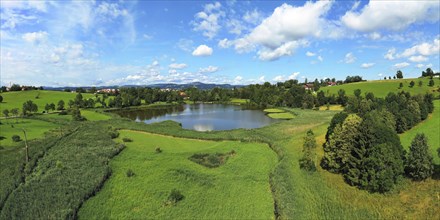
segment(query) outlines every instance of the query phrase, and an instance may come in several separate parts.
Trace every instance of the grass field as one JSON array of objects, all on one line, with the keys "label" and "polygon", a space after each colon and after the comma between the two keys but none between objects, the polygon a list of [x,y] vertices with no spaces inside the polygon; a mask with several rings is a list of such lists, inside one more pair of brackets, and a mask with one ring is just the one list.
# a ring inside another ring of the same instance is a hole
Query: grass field
[{"label": "grass field", "polygon": [[428,119],[422,122],[408,131],[400,135],[400,137],[403,147],[408,151],[412,141],[417,133],[424,133],[428,138],[428,143],[431,149],[432,154],[434,158],[434,162],[438,165],[440,165],[440,158],[438,157],[437,150],[440,146],[440,100],[435,100],[434,103],[435,106],[434,111],[429,117]]},{"label": "grass field", "polygon": [[249,100],[247,99],[231,98],[230,103],[235,104],[245,104],[249,102]]},{"label": "grass field", "polygon": [[[79,213],[80,219],[220,219],[273,219],[274,207],[269,184],[269,174],[273,169],[276,163],[276,155],[266,144],[250,143],[242,143],[234,141],[227,141],[219,142],[184,139],[124,130],[120,132],[120,137],[130,137],[134,142],[126,143],[127,147],[123,152],[110,163],[113,175],[97,195],[85,203]],[[236,152],[225,164],[217,168],[207,168],[187,159],[195,153],[226,153],[232,150]],[[170,192],[174,188],[180,190],[184,196],[183,200],[174,205],[164,205]],[[136,174],[132,177],[127,177],[126,172],[129,168]],[[154,152],[156,147],[160,147],[163,152],[159,153]]]},{"label": "grass field", "polygon": [[[23,103],[31,99],[38,107],[38,112],[43,112],[46,104],[54,103],[56,106],[59,100],[64,100],[65,104],[65,108],[67,108],[67,104],[69,100],[74,100],[77,94],[78,93],[62,92],[58,91],[38,90],[27,90],[29,91],[6,92],[1,94],[3,97],[3,102],[0,103],[0,108],[2,112],[5,108],[6,109],[10,110],[14,108],[18,108],[21,111]],[[92,94],[88,93],[83,93],[83,99],[94,98],[96,97]],[[37,99],[36,97],[40,97]]]},{"label": "grass field", "polygon": [[268,117],[270,117],[274,119],[290,119],[294,118],[294,115],[292,113],[288,112],[286,112],[286,110],[274,108],[270,108],[268,109],[264,109],[264,112],[266,112]]},{"label": "grass field", "polygon": [[322,145],[325,139],[326,130],[331,117],[338,111],[319,111],[295,109],[284,109],[295,114],[295,118],[258,129],[248,130],[242,130],[202,133],[181,129],[178,124],[170,121],[153,125],[146,125],[140,124],[135,126],[126,124],[122,121],[115,121],[113,126],[128,127],[139,130],[144,130],[181,137],[208,139],[229,139],[259,141],[269,142],[279,157],[279,162],[272,174],[272,183],[275,190],[273,194],[278,206],[278,213],[283,218],[314,219],[405,219],[439,219],[440,202],[437,197],[440,193],[440,181],[431,179],[421,182],[413,182],[406,179],[392,192],[385,194],[371,194],[365,191],[352,187],[345,183],[341,175],[333,174],[321,169],[318,165],[318,171],[312,174],[302,171],[299,167],[298,161],[302,155],[303,138],[308,128],[312,129],[317,137],[318,144],[316,161],[317,165],[323,154]]},{"label": "grass field", "polygon": [[107,120],[111,118],[111,116],[94,111],[88,110],[81,110],[81,115],[86,118],[86,119],[90,121],[94,121]]},{"label": "grass field", "polygon": [[264,112],[269,113],[281,113],[285,112],[285,110],[274,108],[270,108],[268,109],[264,109]]},{"label": "grass field", "polygon": [[[343,106],[339,105],[330,105],[328,110],[337,111],[341,111],[345,108]],[[319,109],[320,111],[324,111],[327,110],[327,106],[323,105],[325,106],[320,106]]]},{"label": "grass field", "polygon": [[[0,141],[0,146],[4,147],[7,146],[16,146],[20,144],[24,141],[24,135],[22,129],[25,129],[28,140],[30,140],[43,137],[44,133],[49,130],[59,127],[59,125],[45,121],[29,119],[24,119],[18,118],[20,119],[9,118],[11,119],[4,119],[0,120],[1,121],[0,128],[0,135],[6,138]],[[12,135],[19,135],[23,141],[19,142],[12,142]]]},{"label": "grass field", "polygon": [[274,119],[290,119],[294,118],[294,115],[290,114],[292,113],[287,112],[283,112],[281,113],[272,113],[266,114],[270,117]]},{"label": "grass field", "polygon": [[[385,80],[378,80],[362,82],[352,83],[335,86],[327,87],[322,87],[321,90],[327,93],[332,94],[337,94],[339,89],[345,90],[347,96],[354,96],[354,90],[361,89],[363,95],[367,92],[373,92],[376,97],[384,97],[390,92],[394,92],[396,93],[402,91],[410,92],[413,95],[420,94],[424,94],[428,92],[434,93],[437,98],[440,94],[439,92],[432,91],[439,89],[440,81],[438,78],[434,79],[435,83],[433,87],[428,87],[429,78],[416,78],[414,79],[407,79]],[[409,87],[411,81],[415,81],[415,86],[412,88]],[[399,85],[402,81],[403,85],[403,89],[399,89]],[[418,81],[422,81],[422,87],[418,86]]]}]

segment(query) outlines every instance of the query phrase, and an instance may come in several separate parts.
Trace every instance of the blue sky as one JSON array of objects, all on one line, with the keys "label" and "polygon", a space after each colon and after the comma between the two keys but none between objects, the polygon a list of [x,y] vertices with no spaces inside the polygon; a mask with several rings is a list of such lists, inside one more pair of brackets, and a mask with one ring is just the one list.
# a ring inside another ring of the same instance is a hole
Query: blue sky
[{"label": "blue sky", "polygon": [[242,1],[33,1],[9,1],[1,0],[1,85],[8,85],[12,82],[26,85],[65,86],[147,85],[157,83],[184,83],[193,82],[243,84],[284,81],[289,79],[310,80],[325,78],[343,79],[348,75],[360,75],[367,79],[379,79],[385,76],[393,76],[400,68],[406,77],[418,77],[428,66],[435,71],[439,71],[440,37],[440,1]]}]

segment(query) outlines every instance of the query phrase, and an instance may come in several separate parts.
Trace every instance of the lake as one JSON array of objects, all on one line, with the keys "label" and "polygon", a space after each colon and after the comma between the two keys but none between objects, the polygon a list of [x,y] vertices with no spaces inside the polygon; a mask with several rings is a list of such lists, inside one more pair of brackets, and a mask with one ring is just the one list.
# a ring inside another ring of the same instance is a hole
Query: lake
[{"label": "lake", "polygon": [[200,131],[227,130],[241,128],[249,129],[262,127],[278,121],[267,116],[260,110],[254,110],[244,109],[240,106],[223,104],[187,104],[171,107],[134,110],[123,110],[115,112],[116,113],[123,117],[129,118],[138,122],[143,122],[148,124],[162,121],[171,120],[181,123],[183,128]]}]

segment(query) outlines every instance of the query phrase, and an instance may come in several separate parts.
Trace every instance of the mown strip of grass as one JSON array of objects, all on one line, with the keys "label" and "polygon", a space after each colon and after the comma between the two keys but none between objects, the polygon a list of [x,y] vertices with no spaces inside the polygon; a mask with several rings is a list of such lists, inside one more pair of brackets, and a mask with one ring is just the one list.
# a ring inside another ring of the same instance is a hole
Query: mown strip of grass
[{"label": "mown strip of grass", "polygon": [[281,113],[285,112],[285,110],[274,108],[270,108],[268,109],[264,109],[264,112],[269,113]]},{"label": "mown strip of grass", "polygon": [[288,112],[284,112],[282,113],[272,113],[266,114],[270,117],[274,119],[293,119],[294,117],[294,115]]}]

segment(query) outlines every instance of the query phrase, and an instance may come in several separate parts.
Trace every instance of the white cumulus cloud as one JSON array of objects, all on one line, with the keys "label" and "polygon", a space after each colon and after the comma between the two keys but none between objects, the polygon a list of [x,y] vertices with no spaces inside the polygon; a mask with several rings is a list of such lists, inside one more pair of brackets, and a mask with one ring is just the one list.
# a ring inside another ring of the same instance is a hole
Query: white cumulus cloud
[{"label": "white cumulus cloud", "polygon": [[397,69],[408,67],[410,64],[406,62],[404,62],[400,63],[394,64],[394,67]]},{"label": "white cumulus cloud", "polygon": [[354,53],[349,52],[351,53],[348,53],[346,54],[344,59],[343,62],[348,63],[346,64],[353,63],[355,62],[357,58],[352,54]]},{"label": "white cumulus cloud", "polygon": [[332,1],[319,1],[317,2],[307,2],[302,6],[293,6],[285,3],[275,9],[271,15],[265,19],[248,34],[241,38],[230,41],[226,40],[219,41],[219,46],[228,47],[234,45],[234,49],[239,53],[252,51],[256,49],[259,59],[267,61],[276,60],[283,56],[289,56],[293,54],[298,47],[303,47],[308,46],[308,42],[307,37],[319,37],[323,35],[324,30],[328,23],[324,17],[331,7]]},{"label": "white cumulus cloud", "polygon": [[428,58],[424,56],[420,55],[416,56],[412,56],[407,59],[410,60],[412,62],[424,62],[428,60]]},{"label": "white cumulus cloud", "polygon": [[394,30],[392,31],[402,30],[412,24],[427,21],[435,22],[439,20],[440,15],[438,1],[371,1],[360,11],[362,12],[348,11],[340,20],[348,27],[357,31],[370,32],[378,30]]},{"label": "white cumulus cloud", "polygon": [[169,65],[169,68],[174,69],[183,69],[187,67],[188,65],[184,63],[173,63]]},{"label": "white cumulus cloud", "polygon": [[219,23],[220,18],[224,17],[225,13],[221,10],[220,10],[222,6],[219,2],[215,2],[215,3],[206,4],[203,11],[199,12],[195,15],[195,21],[191,22],[194,27],[194,29],[193,30],[202,32],[202,34],[210,39],[217,35],[218,31],[222,28],[221,27]]},{"label": "white cumulus cloud", "polygon": [[210,73],[217,72],[219,69],[219,67],[213,66],[210,65],[210,66],[204,68],[200,68],[199,71],[199,72],[204,73]]},{"label": "white cumulus cloud", "polygon": [[440,39],[436,38],[432,43],[427,43],[427,42],[419,44],[405,50],[400,56],[407,57],[419,54],[419,55],[428,56],[440,53]]},{"label": "white cumulus cloud", "polygon": [[43,31],[38,31],[40,32],[36,32],[26,33],[22,35],[22,39],[28,42],[33,43],[38,43],[47,40],[48,34],[47,32]]},{"label": "white cumulus cloud", "polygon": [[388,50],[384,57],[385,59],[389,60],[393,60],[395,59],[396,49],[394,48],[392,48]]},{"label": "white cumulus cloud", "polygon": [[214,50],[206,45],[201,45],[197,47],[192,53],[193,56],[208,56],[212,55],[213,51]]},{"label": "white cumulus cloud", "polygon": [[363,63],[362,65],[361,63],[361,68],[365,68],[366,69],[371,67],[375,65],[375,63]]},{"label": "white cumulus cloud", "polygon": [[311,57],[316,55],[317,54],[312,52],[308,51],[306,52],[306,56],[307,56]]}]

